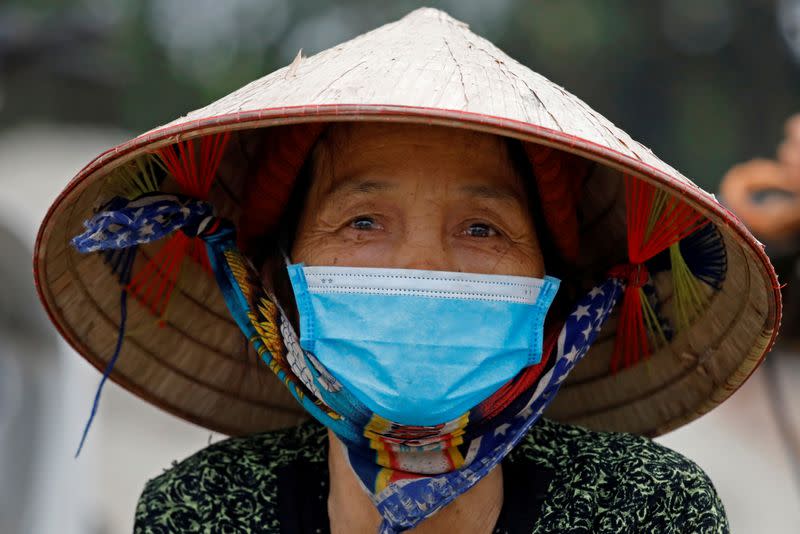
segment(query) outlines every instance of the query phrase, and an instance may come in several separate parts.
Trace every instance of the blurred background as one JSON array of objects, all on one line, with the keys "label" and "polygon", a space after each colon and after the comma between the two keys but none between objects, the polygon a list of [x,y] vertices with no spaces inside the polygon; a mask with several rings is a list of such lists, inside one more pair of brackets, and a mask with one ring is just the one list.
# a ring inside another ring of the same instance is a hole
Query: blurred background
[{"label": "blurred background", "polygon": [[[145,482],[172,463],[223,437],[168,416],[109,383],[86,448],[78,460],[72,459],[100,377],[58,338],[41,312],[32,284],[30,265],[35,232],[50,202],[81,167],[103,150],[219,97],[291,61],[301,47],[307,56],[394,19],[423,4],[411,1],[219,0],[2,0],[0,4],[0,252],[0,520],[0,534],[56,532],[97,534],[130,532],[137,498]],[[448,0],[423,3],[448,11],[523,63],[570,90],[703,187],[714,192],[732,165],[759,157],[775,160],[787,117],[800,110],[800,0],[607,0],[600,2],[585,0]],[[747,384],[718,410],[659,440],[698,462],[710,474],[726,506],[734,532],[798,532],[800,525],[800,355],[794,351],[794,320],[784,323],[785,340]],[[798,275],[796,239],[791,236],[774,243],[763,237],[790,286]],[[800,304],[793,296],[786,307],[797,308]]]}]

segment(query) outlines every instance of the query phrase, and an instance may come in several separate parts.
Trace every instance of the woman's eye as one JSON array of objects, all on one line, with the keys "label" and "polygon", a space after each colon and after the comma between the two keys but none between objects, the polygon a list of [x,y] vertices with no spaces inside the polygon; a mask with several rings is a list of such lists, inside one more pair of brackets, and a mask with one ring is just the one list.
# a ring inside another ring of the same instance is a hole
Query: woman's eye
[{"label": "woman's eye", "polygon": [[373,218],[369,217],[358,217],[350,221],[349,226],[357,230],[367,231],[374,230],[378,230],[382,227]]},{"label": "woman's eye", "polygon": [[489,237],[493,237],[497,235],[497,231],[493,228],[487,224],[481,223],[473,223],[465,230],[465,234],[471,237],[485,238]]}]

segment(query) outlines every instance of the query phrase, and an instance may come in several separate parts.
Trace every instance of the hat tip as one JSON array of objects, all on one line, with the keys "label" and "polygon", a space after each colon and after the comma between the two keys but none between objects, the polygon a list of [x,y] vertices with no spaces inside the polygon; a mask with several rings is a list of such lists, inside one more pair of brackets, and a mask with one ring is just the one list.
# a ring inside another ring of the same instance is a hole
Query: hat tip
[{"label": "hat tip", "polygon": [[440,9],[431,7],[421,7],[412,11],[403,18],[435,18],[442,22],[445,22],[457,25],[464,28],[469,28],[469,24],[456,19],[446,12]]},{"label": "hat tip", "polygon": [[303,50],[301,47],[293,60],[289,66],[286,73],[285,78],[292,78],[296,77],[298,68],[299,68],[300,64],[304,58],[303,54]]}]

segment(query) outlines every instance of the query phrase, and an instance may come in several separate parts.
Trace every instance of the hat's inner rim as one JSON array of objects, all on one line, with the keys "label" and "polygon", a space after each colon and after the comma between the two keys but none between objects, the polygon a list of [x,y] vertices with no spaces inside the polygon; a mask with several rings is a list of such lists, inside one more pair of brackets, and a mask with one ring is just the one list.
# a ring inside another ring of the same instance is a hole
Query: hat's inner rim
[{"label": "hat's inner rim", "polygon": [[[219,311],[224,309],[224,305],[220,306],[219,295],[204,298],[195,294],[193,285],[182,278],[176,290],[187,302],[192,314],[196,313],[196,308],[202,308],[224,322],[226,330],[231,330],[225,339],[241,338],[231,319]],[[112,302],[104,302],[94,297],[95,291],[84,283],[84,276],[78,271],[76,264],[86,260],[69,250],[65,253],[72,275],[79,283],[76,288],[83,294],[83,298],[96,310],[100,312],[105,324],[104,328],[116,329],[115,318],[118,314]],[[655,395],[665,387],[679,382],[698,365],[681,365],[673,368],[674,372],[669,377],[663,376],[650,387],[632,397],[623,396],[621,400],[608,404],[599,404],[593,413],[599,413],[616,408],[632,400],[641,400]],[[73,201],[69,203],[69,223],[65,226],[73,230],[79,229],[82,221],[90,215],[91,208],[98,201],[105,200],[105,194],[100,187],[89,187]],[[237,203],[237,187],[241,187],[242,177],[229,170],[227,176],[221,176],[212,194],[212,201],[222,199],[221,205],[227,205],[228,212],[236,212],[230,206]],[[621,203],[610,201],[600,209],[588,210],[594,230],[588,233],[605,236],[611,236],[619,233],[619,224],[615,227],[604,227],[602,221],[619,219],[619,211],[614,209]],[[565,390],[587,388],[599,382],[608,381],[610,375],[606,372],[581,373],[582,366],[590,367],[582,363],[564,386]],[[155,364],[179,373],[204,388],[224,396],[228,393],[226,389],[208,381],[199,380],[190,372],[186,372],[170,364],[167,358],[161,358],[151,351],[147,351],[154,358]],[[725,313],[732,318],[721,328],[707,345],[712,348],[718,346],[726,331],[734,328],[745,312],[748,299],[738,299],[734,314]],[[588,182],[593,185],[621,183],[621,172],[599,164],[596,172]],[[194,338],[187,329],[168,323],[164,331],[169,331],[171,336],[177,336],[194,342],[207,349],[212,347],[202,341]],[[662,353],[671,353],[675,360],[673,343],[639,365],[647,367],[664,357]],[[93,349],[87,351],[90,360],[102,363],[108,351]],[[741,247],[737,243],[739,263],[749,271],[748,262],[752,261]],[[241,350],[229,354],[228,358],[232,364],[241,365],[243,360]],[[723,290],[712,297],[709,308],[714,309],[720,307],[716,303],[727,289],[723,285]],[[608,345],[612,335],[603,331],[597,347]],[[721,228],[726,237],[726,243],[730,254],[732,244],[736,241]],[[135,340],[140,336],[130,336],[129,341],[140,350],[147,350]],[[749,281],[750,276],[744,275],[743,279],[748,281],[748,287],[736,289],[744,294],[750,293]],[[244,346],[241,342],[233,343],[225,341],[224,346]],[[212,351],[225,359],[224,351],[217,348]],[[109,273],[97,272],[95,276],[110,277]],[[129,373],[128,378],[135,382],[135,373]],[[242,137],[252,134],[258,135],[258,132],[245,132]],[[598,273],[588,269],[590,276],[594,277]],[[669,301],[670,295],[664,294],[665,304]],[[263,404],[261,406],[278,408],[278,406]],[[581,263],[591,264],[587,257]],[[585,361],[592,361],[591,352]],[[631,373],[636,369],[630,369],[622,373]],[[147,337],[147,333],[143,330],[142,337]],[[608,252],[609,248],[598,247]],[[604,259],[607,263],[609,259],[607,254]],[[614,379],[619,381],[619,373]],[[606,185],[605,189],[614,189]],[[246,140],[239,139],[240,144]],[[592,187],[599,190],[603,187]],[[584,197],[595,197],[588,194]],[[621,189],[617,187],[617,195]],[[603,227],[602,232],[596,230]],[[732,311],[729,306],[726,311]]]}]

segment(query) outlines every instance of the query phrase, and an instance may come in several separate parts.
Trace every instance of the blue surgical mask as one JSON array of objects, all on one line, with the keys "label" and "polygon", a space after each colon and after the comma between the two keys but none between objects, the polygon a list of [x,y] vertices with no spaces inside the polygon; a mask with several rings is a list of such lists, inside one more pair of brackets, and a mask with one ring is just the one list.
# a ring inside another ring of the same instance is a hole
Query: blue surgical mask
[{"label": "blue surgical mask", "polygon": [[526,367],[541,362],[544,320],[559,286],[559,279],[400,269],[332,267],[309,267],[294,263],[288,269],[299,312],[301,347],[316,358],[348,391],[373,412],[391,421],[406,425],[434,425],[456,419],[487,398]]}]

